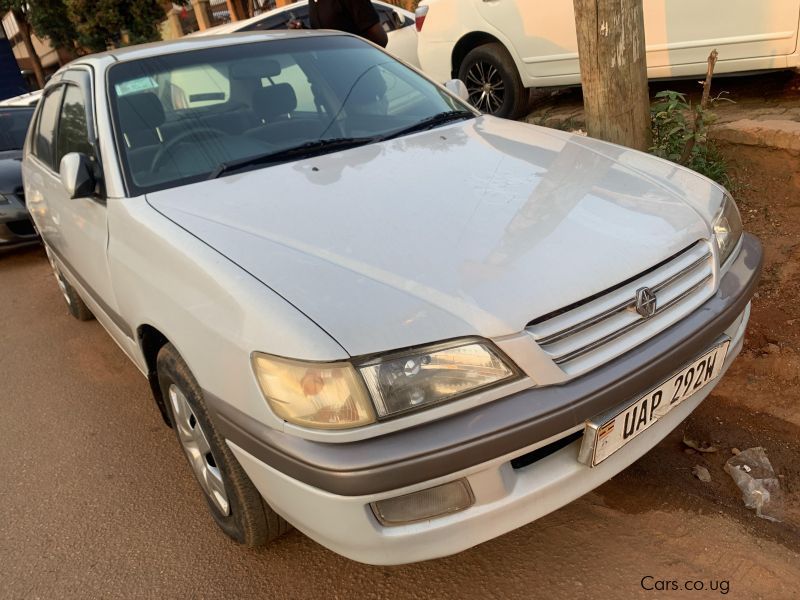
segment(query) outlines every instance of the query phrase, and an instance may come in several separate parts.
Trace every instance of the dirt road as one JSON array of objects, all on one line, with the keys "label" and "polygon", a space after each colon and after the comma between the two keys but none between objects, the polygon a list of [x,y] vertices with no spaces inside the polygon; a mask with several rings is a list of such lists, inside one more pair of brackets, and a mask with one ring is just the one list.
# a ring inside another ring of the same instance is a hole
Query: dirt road
[{"label": "dirt road", "polygon": [[[790,203],[783,217],[762,200],[766,174],[750,173],[751,188],[742,192],[742,205],[750,227],[767,240],[767,275],[753,312],[753,330],[745,352],[722,385],[680,429],[627,471],[589,495],[535,523],[456,556],[427,563],[390,568],[364,566],[335,555],[294,531],[268,548],[255,551],[239,548],[216,530],[174,438],[156,412],[144,379],[96,322],[80,323],[69,317],[41,249],[0,255],[0,540],[0,598],[195,598],[208,597],[311,598],[657,598],[670,597],[797,598],[800,578],[800,389],[797,328],[800,251],[797,206]],[[786,494],[785,523],[761,521],[743,507],[738,492],[721,467],[733,447],[744,448],[763,444],[781,477]],[[687,454],[681,440],[684,433],[720,446],[717,454]],[[710,484],[701,483],[690,474],[694,464],[705,464],[713,476]]]}]

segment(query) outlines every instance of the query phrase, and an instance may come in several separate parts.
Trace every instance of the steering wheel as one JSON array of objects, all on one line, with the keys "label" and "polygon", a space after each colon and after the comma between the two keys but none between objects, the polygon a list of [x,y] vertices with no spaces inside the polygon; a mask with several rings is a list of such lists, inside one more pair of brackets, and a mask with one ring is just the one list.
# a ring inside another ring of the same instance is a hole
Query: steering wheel
[{"label": "steering wheel", "polygon": [[213,138],[226,137],[230,137],[230,134],[219,129],[208,127],[202,127],[194,129],[189,129],[182,132],[162,145],[154,156],[150,168],[151,171],[156,172],[161,168],[165,158],[173,148],[187,139],[193,137],[197,137],[201,138],[206,137]]}]

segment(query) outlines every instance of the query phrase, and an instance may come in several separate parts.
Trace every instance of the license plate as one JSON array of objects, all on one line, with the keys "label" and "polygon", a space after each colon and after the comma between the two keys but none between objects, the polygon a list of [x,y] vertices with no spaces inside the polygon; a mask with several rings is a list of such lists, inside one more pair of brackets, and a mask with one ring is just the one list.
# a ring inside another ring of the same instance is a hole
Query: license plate
[{"label": "license plate", "polygon": [[730,342],[726,341],[711,349],[682,370],[676,373],[663,383],[621,410],[609,415],[608,413],[587,421],[584,438],[579,457],[580,462],[594,467],[646,430],[683,401],[693,395],[718,377],[723,366]]}]

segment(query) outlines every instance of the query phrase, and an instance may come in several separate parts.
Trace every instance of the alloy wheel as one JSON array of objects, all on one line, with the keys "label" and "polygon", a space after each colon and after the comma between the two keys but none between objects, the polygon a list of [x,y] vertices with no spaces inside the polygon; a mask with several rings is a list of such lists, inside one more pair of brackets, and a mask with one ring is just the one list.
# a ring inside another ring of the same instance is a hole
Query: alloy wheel
[{"label": "alloy wheel", "polygon": [[470,103],[483,112],[490,114],[496,113],[504,103],[505,97],[505,86],[499,70],[493,65],[486,61],[479,60],[474,62],[470,67],[467,73],[465,82],[468,90]]},{"label": "alloy wheel", "polygon": [[169,398],[179,439],[200,484],[203,490],[222,514],[226,515],[230,514],[230,504],[218,464],[212,452],[205,433],[185,395],[175,384],[171,384],[168,391]]}]

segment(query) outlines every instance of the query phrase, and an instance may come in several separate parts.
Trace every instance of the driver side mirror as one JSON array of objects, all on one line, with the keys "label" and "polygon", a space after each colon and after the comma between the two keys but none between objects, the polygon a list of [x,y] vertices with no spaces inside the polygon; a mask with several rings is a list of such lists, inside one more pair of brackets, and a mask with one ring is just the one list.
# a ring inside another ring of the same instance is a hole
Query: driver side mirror
[{"label": "driver side mirror", "polygon": [[395,28],[398,29],[404,28],[406,24],[405,21],[405,17],[397,11],[393,9],[392,16],[394,23]]},{"label": "driver side mirror", "polygon": [[444,86],[447,90],[461,99],[468,102],[469,100],[469,92],[466,85],[462,80],[458,79],[453,79],[446,82]]},{"label": "driver side mirror", "polygon": [[91,196],[95,192],[97,181],[93,173],[91,162],[87,155],[76,152],[72,152],[67,154],[61,159],[59,171],[61,181],[67,192],[69,199]]}]

